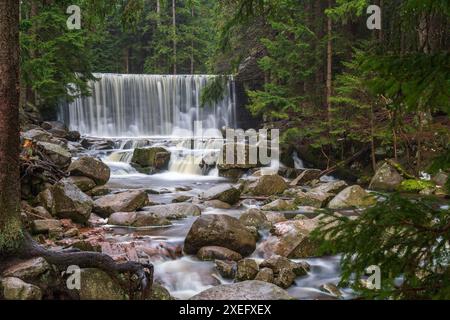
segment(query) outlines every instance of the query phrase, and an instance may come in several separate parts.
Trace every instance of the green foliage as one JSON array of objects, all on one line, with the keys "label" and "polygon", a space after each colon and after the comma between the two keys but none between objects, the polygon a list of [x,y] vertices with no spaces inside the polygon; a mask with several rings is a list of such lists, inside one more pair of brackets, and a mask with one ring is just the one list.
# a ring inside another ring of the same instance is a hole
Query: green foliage
[{"label": "green foliage", "polygon": [[223,99],[230,79],[226,76],[216,76],[212,81],[208,82],[204,89],[202,91],[200,96],[201,106],[204,107],[207,105],[212,105],[222,100]]},{"label": "green foliage", "polygon": [[399,187],[399,191],[404,192],[419,192],[425,189],[431,188],[435,188],[435,183],[434,183],[430,181],[413,179],[403,180]]},{"label": "green foliage", "polygon": [[[356,219],[329,213],[321,220],[319,228],[313,232],[313,238],[321,243],[321,252],[341,253],[342,278],[341,285],[349,284],[359,295],[368,298],[387,299],[450,299],[449,254],[448,248],[450,237],[450,210],[442,208],[436,200],[431,198],[411,199],[394,194],[375,206],[366,210]],[[365,278],[365,269],[373,265],[379,266],[381,273],[381,290],[370,290],[364,287],[359,280]]]},{"label": "green foliage", "polygon": [[21,24],[21,70],[24,83],[37,93],[40,105],[49,106],[55,105],[61,98],[72,99],[77,96],[89,94],[86,82],[92,79],[91,53],[89,49],[89,45],[92,38],[87,30],[68,30],[66,24],[67,16],[60,5],[50,5],[41,8],[38,15],[29,19],[22,19]]}]

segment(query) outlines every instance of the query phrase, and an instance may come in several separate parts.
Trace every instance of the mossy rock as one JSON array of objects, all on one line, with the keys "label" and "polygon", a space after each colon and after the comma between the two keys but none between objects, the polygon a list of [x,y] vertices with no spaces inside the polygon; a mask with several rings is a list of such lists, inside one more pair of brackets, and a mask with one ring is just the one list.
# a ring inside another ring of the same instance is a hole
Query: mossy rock
[{"label": "mossy rock", "polygon": [[435,183],[431,181],[422,180],[408,179],[410,180],[406,180],[402,181],[402,182],[398,188],[398,191],[404,192],[417,193],[425,189],[434,188],[436,187]]}]

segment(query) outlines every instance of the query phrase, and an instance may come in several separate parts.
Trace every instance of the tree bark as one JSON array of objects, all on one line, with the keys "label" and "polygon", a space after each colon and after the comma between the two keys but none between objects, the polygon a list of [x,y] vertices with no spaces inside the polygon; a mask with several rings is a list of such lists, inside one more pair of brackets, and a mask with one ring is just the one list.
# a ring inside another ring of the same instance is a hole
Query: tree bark
[{"label": "tree bark", "polygon": [[4,0],[0,2],[0,253],[7,252],[16,248],[21,244],[22,235],[20,217],[20,180],[19,157],[20,144],[19,135],[19,90],[20,86],[19,75],[19,0]]},{"label": "tree bark", "polygon": [[176,75],[177,73],[177,42],[176,38],[177,34],[176,29],[176,0],[172,0],[172,13],[173,33],[173,74]]},{"label": "tree bark", "polygon": [[[328,38],[327,43],[327,69],[326,90],[327,112],[327,117],[329,126],[331,123],[331,107],[332,85],[332,57],[333,53],[332,38],[332,21],[331,17],[328,17],[327,22],[327,34]],[[329,0],[328,3],[329,8],[333,7],[332,6],[332,0]]]}]

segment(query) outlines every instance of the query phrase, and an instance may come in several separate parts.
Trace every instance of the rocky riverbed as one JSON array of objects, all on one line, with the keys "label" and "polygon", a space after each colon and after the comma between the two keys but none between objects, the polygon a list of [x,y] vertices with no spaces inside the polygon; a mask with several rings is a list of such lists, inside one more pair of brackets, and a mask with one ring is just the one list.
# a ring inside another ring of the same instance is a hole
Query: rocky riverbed
[{"label": "rocky riverbed", "polygon": [[[47,122],[22,133],[23,162],[37,163],[44,161],[52,166],[41,166],[38,170],[24,172],[22,211],[23,220],[36,240],[51,250],[75,250],[103,252],[118,262],[133,261],[153,264],[155,269],[152,299],[352,299],[351,290],[336,287],[339,280],[339,256],[319,257],[316,244],[309,237],[321,217],[320,208],[328,208],[357,218],[359,210],[375,204],[378,196],[362,187],[329,177],[320,177],[320,170],[284,167],[270,175],[263,175],[257,166],[239,165],[222,167],[214,162],[215,148],[189,151],[182,142],[172,138],[118,139],[84,138],[57,122]],[[131,295],[106,273],[97,269],[81,269],[81,290],[69,290],[66,284],[67,274],[61,274],[41,257],[30,260],[13,262],[1,269],[0,296],[7,299],[129,299]],[[435,176],[432,180],[415,184],[391,163],[381,163],[368,188],[385,192],[403,188],[415,188],[415,192],[440,194],[445,177]]]}]

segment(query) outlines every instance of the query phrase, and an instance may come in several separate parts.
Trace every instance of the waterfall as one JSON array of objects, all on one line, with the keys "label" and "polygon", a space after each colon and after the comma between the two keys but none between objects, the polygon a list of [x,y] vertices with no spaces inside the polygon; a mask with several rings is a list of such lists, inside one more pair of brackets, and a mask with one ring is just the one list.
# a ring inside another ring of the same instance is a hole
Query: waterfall
[{"label": "waterfall", "polygon": [[208,75],[139,75],[117,74],[93,74],[99,81],[94,81],[89,84],[92,92],[91,96],[78,98],[70,104],[65,103],[60,105],[58,115],[59,120],[67,124],[72,130],[76,130],[84,135],[100,137],[170,136],[181,129],[193,132],[195,121],[202,121],[203,129],[219,129],[223,127],[235,127],[236,118],[235,101],[235,90],[233,77],[229,77],[227,89],[223,99],[214,105],[207,105],[202,108],[200,101],[201,90],[216,76]]}]

